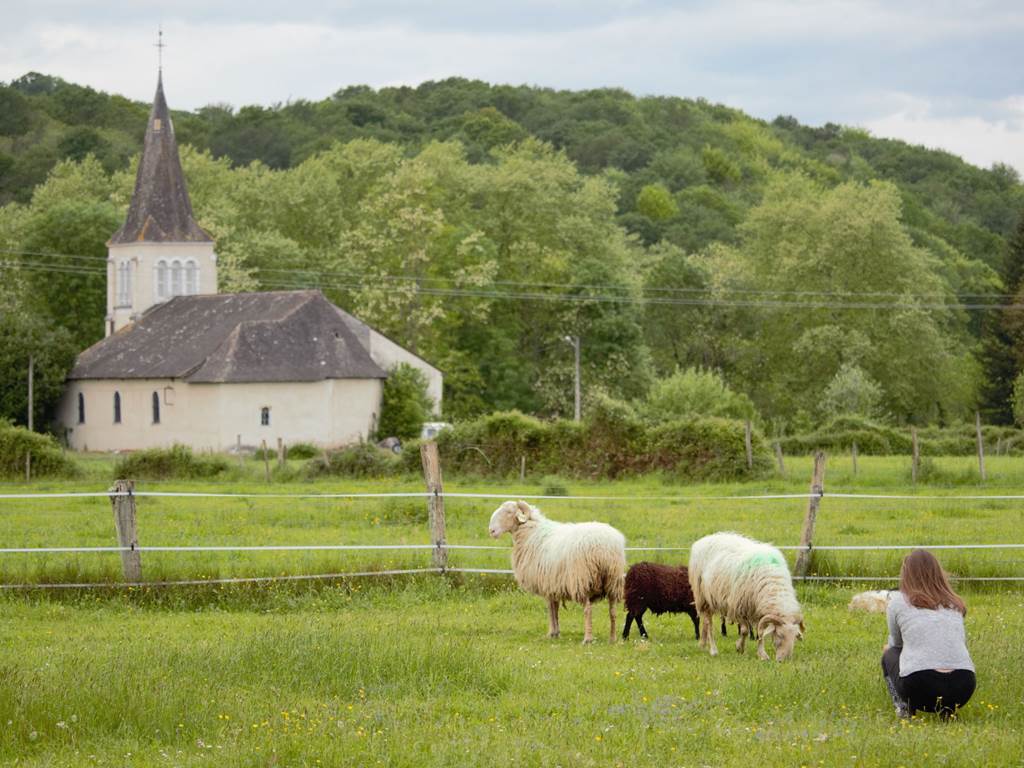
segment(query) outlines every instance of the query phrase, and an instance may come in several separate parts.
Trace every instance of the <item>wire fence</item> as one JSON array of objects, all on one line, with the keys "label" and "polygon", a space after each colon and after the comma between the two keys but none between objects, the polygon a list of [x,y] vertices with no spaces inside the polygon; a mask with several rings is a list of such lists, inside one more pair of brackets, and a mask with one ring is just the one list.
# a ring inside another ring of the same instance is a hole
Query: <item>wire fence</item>
[{"label": "wire fence", "polygon": [[[0,590],[125,588],[342,580],[363,577],[450,573],[512,575],[512,569],[447,564],[448,552],[511,552],[510,546],[448,543],[443,534],[428,544],[364,543],[342,544],[215,544],[143,545],[122,540],[120,546],[0,546],[0,556],[26,555],[119,554],[124,558],[149,553],[212,553],[333,552],[356,551],[433,552],[435,567],[381,568],[310,574],[293,574],[147,580],[126,577],[123,581],[87,581],[56,583],[0,583]],[[134,504],[137,499],[222,499],[306,501],[317,500],[349,500],[420,499],[432,504],[441,499],[490,500],[514,498],[566,502],[617,502],[685,504],[728,501],[818,501],[825,499],[961,502],[970,501],[1024,502],[1024,495],[994,494],[955,495],[904,493],[895,494],[830,492],[745,494],[739,495],[563,495],[449,492],[359,492],[299,493],[162,491],[130,490],[18,493],[0,493],[0,501],[15,505],[19,501],[108,498],[116,505],[130,503],[134,530]],[[1024,550],[1024,543],[998,542],[913,544],[812,544],[809,539],[806,544],[778,546],[782,550],[809,554],[813,552],[894,552],[923,548],[933,550]],[[814,574],[794,574],[794,580],[810,582],[895,582],[899,577],[873,574]],[[952,576],[962,582],[1024,582],[1024,575],[971,576]],[[690,546],[651,546],[627,546],[627,552],[689,552]],[[437,566],[437,554],[443,555],[445,564]]]}]

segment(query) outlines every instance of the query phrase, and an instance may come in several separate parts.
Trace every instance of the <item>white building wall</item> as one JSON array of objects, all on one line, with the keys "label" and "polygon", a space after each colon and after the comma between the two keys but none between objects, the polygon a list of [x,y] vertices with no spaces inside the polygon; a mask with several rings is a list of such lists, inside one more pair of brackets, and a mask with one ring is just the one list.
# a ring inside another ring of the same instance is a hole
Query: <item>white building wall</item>
[{"label": "white building wall", "polygon": [[434,404],[434,416],[440,416],[441,412],[443,389],[443,376],[441,371],[372,328],[366,326],[369,330],[369,352],[372,358],[379,366],[388,371],[401,363],[406,363],[423,372],[427,379],[428,385],[428,393]]},{"label": "white building wall", "polygon": [[[68,383],[57,414],[72,449],[95,451],[133,450],[183,444],[198,450],[228,451],[234,447],[240,434],[243,446],[258,447],[264,439],[274,450],[279,436],[287,445],[305,441],[322,446],[344,445],[367,438],[374,430],[380,409],[383,381],[375,379],[355,379],[281,383],[194,384],[168,379],[145,380],[81,380]],[[153,423],[152,395],[156,392],[160,402],[160,423]],[[121,423],[114,423],[114,392],[121,396]],[[85,399],[85,423],[78,424],[78,393]],[[261,409],[269,407],[270,425],[261,425]]]},{"label": "white building wall", "polygon": [[[108,268],[106,336],[119,330],[154,305],[162,303],[170,298],[170,294],[163,297],[157,295],[157,266],[161,260],[166,262],[169,268],[176,261],[184,267],[192,261],[198,269],[198,279],[197,294],[217,294],[216,256],[213,242],[189,243],[177,243],[137,242],[110,245],[108,249]],[[117,268],[127,263],[131,270],[131,288],[129,302],[120,301],[119,276],[123,273]],[[185,277],[183,271],[182,278],[183,289]]]}]

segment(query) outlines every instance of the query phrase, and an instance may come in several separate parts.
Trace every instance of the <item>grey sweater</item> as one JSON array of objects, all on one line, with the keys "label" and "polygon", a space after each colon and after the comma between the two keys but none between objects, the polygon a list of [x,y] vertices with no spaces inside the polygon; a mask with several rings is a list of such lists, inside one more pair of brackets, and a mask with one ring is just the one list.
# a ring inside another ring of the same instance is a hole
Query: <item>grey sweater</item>
[{"label": "grey sweater", "polygon": [[905,677],[918,671],[937,669],[976,670],[966,647],[963,618],[959,612],[948,608],[930,609],[918,608],[909,604],[902,593],[897,591],[892,594],[887,610],[889,646],[903,648],[900,657],[900,676]]}]

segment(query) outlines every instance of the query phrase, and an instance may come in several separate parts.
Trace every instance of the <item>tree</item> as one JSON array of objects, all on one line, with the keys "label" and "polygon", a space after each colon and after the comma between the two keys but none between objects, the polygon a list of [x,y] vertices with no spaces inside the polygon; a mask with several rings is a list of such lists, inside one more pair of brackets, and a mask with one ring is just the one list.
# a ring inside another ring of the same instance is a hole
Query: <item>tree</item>
[{"label": "tree", "polygon": [[715,416],[738,419],[753,419],[757,416],[755,407],[750,398],[729,388],[719,372],[697,368],[687,368],[655,383],[643,406],[643,411],[650,420],[665,421],[691,416]]},{"label": "tree", "polygon": [[654,221],[661,221],[670,219],[677,215],[679,210],[668,189],[663,184],[651,184],[644,187],[637,196],[636,207],[637,211]]},{"label": "tree", "polygon": [[844,364],[858,364],[882,389],[882,407],[901,421],[921,422],[964,414],[973,406],[974,366],[963,337],[957,337],[955,317],[950,311],[935,307],[952,294],[947,283],[934,269],[931,254],[915,246],[900,222],[900,195],[892,185],[876,182],[866,185],[848,183],[829,190],[800,174],[776,174],[771,178],[762,201],[740,227],[740,245],[711,251],[710,263],[718,289],[756,302],[741,301],[731,308],[728,346],[736,357],[726,368],[766,416],[787,418],[811,404]]},{"label": "tree", "polygon": [[820,408],[822,417],[827,420],[843,415],[857,415],[869,419],[877,419],[882,415],[880,405],[883,393],[881,387],[866,374],[858,365],[844,362],[823,392]]},{"label": "tree", "polygon": [[[1002,311],[993,309],[984,314],[979,359],[983,373],[979,393],[979,410],[986,423],[1002,425],[1012,424],[1016,419],[1017,407],[1016,379],[1024,364],[1024,313],[1019,310]],[[1016,231],[1007,246],[1001,277],[1004,292],[1013,298],[1013,304],[1020,304],[1024,277],[1024,212],[1022,212]]]},{"label": "tree", "polygon": [[74,362],[78,349],[71,334],[64,328],[53,326],[44,318],[6,301],[0,308],[0,418],[22,425],[27,425],[27,385],[29,357],[33,357],[33,426],[38,430],[44,429],[53,419],[56,407],[64,388],[65,378]]},{"label": "tree", "polygon": [[403,362],[391,370],[384,384],[380,419],[377,431],[379,437],[397,437],[401,439],[415,438],[420,435],[423,423],[430,417],[432,404],[428,394],[428,383],[424,374],[418,369]]}]

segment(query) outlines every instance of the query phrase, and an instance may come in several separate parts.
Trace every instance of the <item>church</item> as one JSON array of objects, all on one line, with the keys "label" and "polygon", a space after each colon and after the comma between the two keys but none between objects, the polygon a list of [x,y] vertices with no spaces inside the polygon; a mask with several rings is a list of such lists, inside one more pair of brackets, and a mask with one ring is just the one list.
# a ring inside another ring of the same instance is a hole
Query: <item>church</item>
[{"label": "church", "polygon": [[405,362],[424,373],[436,415],[440,412],[443,380],[440,370],[330,302],[319,290],[218,294],[215,241],[194,219],[160,74],[126,222],[108,241],[106,337],[79,355],[69,375],[57,416],[70,447],[76,450],[119,451],[183,444],[197,450],[227,451],[237,446],[306,442],[321,446],[344,445],[374,436],[380,412],[384,381],[393,367]]}]

